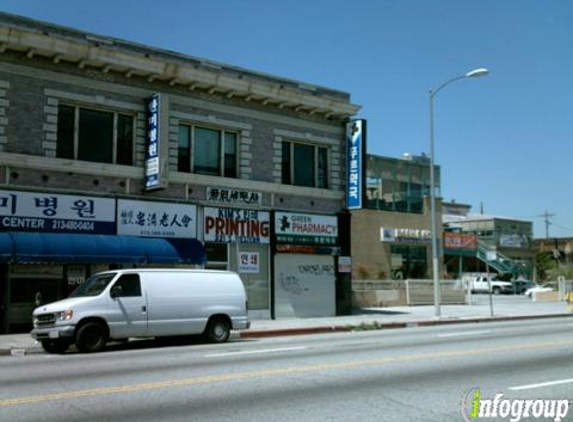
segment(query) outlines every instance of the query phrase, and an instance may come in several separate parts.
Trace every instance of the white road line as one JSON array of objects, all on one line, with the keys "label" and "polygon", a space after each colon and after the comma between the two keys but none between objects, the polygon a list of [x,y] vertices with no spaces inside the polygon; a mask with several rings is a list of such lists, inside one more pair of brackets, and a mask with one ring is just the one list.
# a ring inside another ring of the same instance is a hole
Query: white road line
[{"label": "white road line", "polygon": [[515,391],[532,389],[563,384],[573,383],[573,379],[565,379],[563,380],[559,380],[541,383],[527,385],[511,387],[508,389]]},{"label": "white road line", "polygon": [[281,348],[269,349],[263,349],[248,351],[244,351],[230,352],[222,353],[208,354],[204,357],[223,357],[243,355],[256,354],[275,353],[289,351],[305,350],[307,347],[302,346],[298,347]]},{"label": "white road line", "polygon": [[465,336],[469,336],[485,334],[491,333],[491,331],[489,330],[485,330],[481,331],[476,331],[456,332],[452,333],[438,334],[437,336],[441,338],[456,337]]}]

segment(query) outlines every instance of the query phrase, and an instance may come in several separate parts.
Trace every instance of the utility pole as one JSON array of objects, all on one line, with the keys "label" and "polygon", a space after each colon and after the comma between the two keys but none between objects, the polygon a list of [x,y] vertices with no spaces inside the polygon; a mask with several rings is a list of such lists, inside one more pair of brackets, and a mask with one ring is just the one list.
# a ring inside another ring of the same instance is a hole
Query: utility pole
[{"label": "utility pole", "polygon": [[549,227],[551,224],[550,218],[555,216],[555,214],[551,214],[546,210],[544,214],[540,215],[537,216],[539,217],[543,217],[544,219],[546,230],[546,239],[549,239]]}]

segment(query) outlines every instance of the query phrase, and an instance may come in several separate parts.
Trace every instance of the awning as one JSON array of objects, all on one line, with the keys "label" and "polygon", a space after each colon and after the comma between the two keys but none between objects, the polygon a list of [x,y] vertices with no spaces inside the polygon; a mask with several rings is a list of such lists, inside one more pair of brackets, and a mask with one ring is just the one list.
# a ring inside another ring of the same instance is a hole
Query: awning
[{"label": "awning", "polygon": [[119,264],[123,263],[150,264],[204,264],[206,255],[204,245],[196,239],[165,239],[128,236],[71,234],[29,233],[9,232],[11,233],[0,233],[0,262],[9,263],[100,263]]}]

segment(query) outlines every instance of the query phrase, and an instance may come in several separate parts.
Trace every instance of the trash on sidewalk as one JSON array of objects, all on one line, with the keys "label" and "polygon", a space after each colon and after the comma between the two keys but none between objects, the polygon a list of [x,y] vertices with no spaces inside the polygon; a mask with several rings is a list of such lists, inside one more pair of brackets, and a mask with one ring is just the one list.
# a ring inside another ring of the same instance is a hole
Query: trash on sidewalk
[{"label": "trash on sidewalk", "polygon": [[565,295],[565,299],[567,303],[568,312],[572,313],[573,311],[573,292],[569,292]]}]

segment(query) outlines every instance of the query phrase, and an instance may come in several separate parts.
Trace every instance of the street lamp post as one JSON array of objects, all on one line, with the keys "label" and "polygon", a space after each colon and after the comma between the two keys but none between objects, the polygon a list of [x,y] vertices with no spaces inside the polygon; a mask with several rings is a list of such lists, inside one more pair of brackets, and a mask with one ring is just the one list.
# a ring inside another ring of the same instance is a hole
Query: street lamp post
[{"label": "street lamp post", "polygon": [[434,166],[435,161],[434,144],[434,98],[440,91],[452,82],[466,78],[486,76],[490,72],[484,68],[478,68],[456,77],[449,80],[440,85],[437,89],[429,91],[430,111],[430,149],[429,153],[430,157],[430,188],[431,238],[432,260],[433,278],[435,317],[441,318],[439,273],[439,255],[437,230],[436,201],[435,171]]}]

